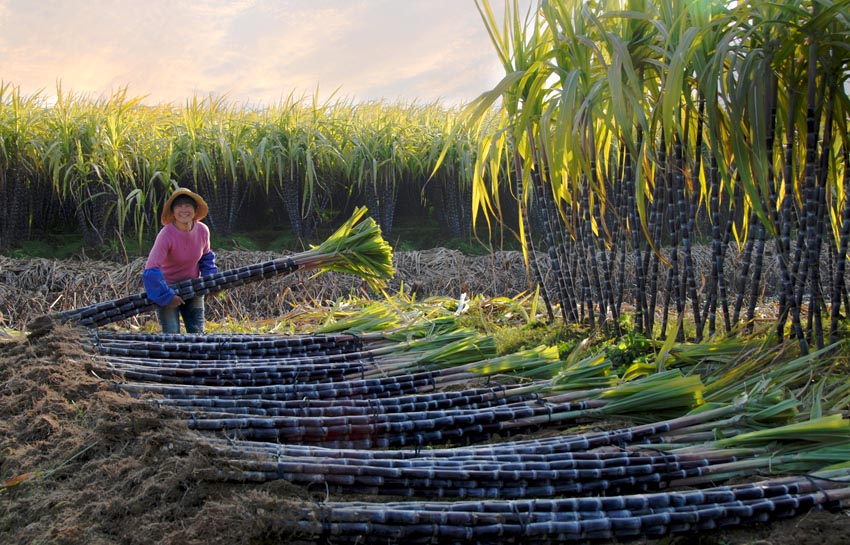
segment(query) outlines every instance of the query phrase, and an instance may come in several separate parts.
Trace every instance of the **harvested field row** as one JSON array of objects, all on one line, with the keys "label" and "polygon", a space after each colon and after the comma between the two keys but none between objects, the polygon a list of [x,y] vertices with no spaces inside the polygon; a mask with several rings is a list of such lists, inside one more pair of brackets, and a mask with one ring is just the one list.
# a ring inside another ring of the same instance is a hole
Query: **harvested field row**
[{"label": "harvested field row", "polygon": [[[119,369],[109,372],[109,356],[96,355],[88,333],[62,326],[35,338],[5,341],[0,346],[0,377],[4,394],[0,399],[3,457],[0,471],[5,507],[0,525],[8,543],[56,542],[69,543],[313,543],[326,531],[330,543],[343,543],[366,526],[346,529],[352,508],[366,517],[366,513],[404,493],[383,469],[387,498],[375,504],[376,496],[363,496],[367,492],[382,494],[373,476],[362,482],[336,479],[325,484],[309,475],[333,474],[333,465],[318,462],[332,451],[262,442],[221,441],[216,433],[193,431],[184,407],[152,403],[160,394],[128,395]],[[779,509],[776,514],[797,515],[790,520],[725,529],[703,525],[700,543],[746,544],[760,540],[774,544],[843,543],[848,517],[817,511],[804,515],[813,500],[795,501],[796,510]],[[362,453],[360,479],[367,479],[368,460],[397,452],[394,472],[408,472],[407,486],[413,486],[412,476],[425,470],[434,484],[460,477],[470,493],[483,484],[484,453],[526,443],[541,453],[569,439],[546,432],[531,435],[527,433],[508,442],[504,438],[477,454],[473,465],[460,465],[460,459],[444,469],[425,453],[436,455],[442,450],[407,451],[411,461],[403,463],[402,451],[339,451],[333,459]],[[618,466],[616,451],[556,456],[562,462],[588,464],[607,459],[606,466]],[[439,541],[431,535],[416,534],[418,526],[405,523],[411,542],[455,542],[449,529]],[[384,525],[390,522],[396,509],[408,510],[416,504],[389,503],[383,510]],[[301,485],[290,484],[285,468],[298,463],[300,479]],[[610,527],[633,533],[637,527],[625,519]],[[639,449],[628,455],[634,467],[635,461],[653,458]],[[759,510],[748,510],[753,521],[769,519]],[[652,461],[673,471],[676,466],[671,459]],[[376,538],[368,542],[397,542],[402,533],[392,537]],[[416,520],[439,520],[423,511]],[[419,458],[419,469],[402,469]],[[207,411],[194,408],[195,422]],[[461,521],[462,513],[457,508],[451,520]],[[464,446],[456,454],[478,452]],[[122,340],[120,334],[110,337],[113,344]],[[826,494],[833,503],[842,496]],[[570,542],[562,532],[557,542]],[[515,488],[502,486],[503,494]],[[489,520],[481,513],[475,520]],[[379,465],[389,467],[389,458]],[[481,542],[491,542],[481,533]],[[638,542],[653,542],[644,536]],[[140,362],[152,367],[160,364]]]}]

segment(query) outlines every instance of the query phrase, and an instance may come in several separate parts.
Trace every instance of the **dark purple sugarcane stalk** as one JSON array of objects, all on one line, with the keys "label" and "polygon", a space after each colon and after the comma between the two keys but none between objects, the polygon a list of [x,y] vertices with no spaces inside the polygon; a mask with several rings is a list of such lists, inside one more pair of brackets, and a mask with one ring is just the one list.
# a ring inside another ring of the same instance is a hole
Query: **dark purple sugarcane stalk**
[{"label": "dark purple sugarcane stalk", "polygon": [[[412,496],[513,498],[530,497],[550,497],[563,494],[618,493],[657,490],[677,479],[702,476],[706,467],[734,461],[739,458],[719,451],[705,453],[701,459],[693,456],[631,454],[615,458],[582,453],[567,458],[562,455],[546,461],[504,461],[479,459],[463,462],[435,459],[403,460],[369,460],[347,459],[320,460],[312,457],[284,457],[270,453],[266,457],[246,456],[228,459],[227,469],[211,473],[210,478],[233,480],[247,479],[258,481],[282,479],[301,484],[329,484],[338,492],[362,491],[361,486],[370,486],[377,494]],[[222,455],[226,457],[230,451],[221,448]]]},{"label": "dark purple sugarcane stalk", "polygon": [[[326,404],[313,403],[309,404],[289,402],[268,402],[261,405],[235,402],[227,404],[225,399],[220,404],[214,399],[209,400],[161,401],[160,405],[168,405],[180,410],[200,413],[202,409],[205,415],[250,415],[284,417],[305,417],[346,416],[405,413],[440,410],[436,403],[427,403],[396,405],[380,405],[376,403],[370,406],[357,405],[342,401]],[[475,402],[463,400],[456,405],[473,410],[481,410],[497,407],[503,407],[512,403],[533,401],[535,396],[530,394],[501,398],[497,398]]]},{"label": "dark purple sugarcane stalk", "polygon": [[[676,168],[675,172],[679,219],[679,225],[683,247],[683,275],[679,285],[679,297],[683,313],[686,307],[686,293],[691,300],[696,331],[696,342],[700,342],[702,329],[699,299],[696,290],[695,268],[693,262],[691,243],[691,231],[693,227],[694,212],[692,203],[694,199],[688,198],[685,188],[685,163],[683,155],[683,146],[681,137],[677,135],[675,146],[675,156]],[[683,323],[680,319],[680,329],[679,336],[684,339]]]},{"label": "dark purple sugarcane stalk", "polygon": [[[176,283],[172,287],[178,296],[186,300],[198,296],[212,293],[283,274],[289,274],[297,270],[311,267],[310,261],[299,263],[294,256],[272,260],[267,262],[219,272],[209,275]],[[131,317],[143,312],[154,310],[157,306],[148,298],[146,293],[138,293],[129,296],[51,315],[50,318],[60,323],[72,322],[82,326],[95,328]]]},{"label": "dark purple sugarcane stalk", "polygon": [[750,334],[754,328],[755,311],[762,289],[761,284],[764,256],[764,251],[766,243],[766,227],[759,221],[756,228],[756,239],[754,247],[754,267],[750,289],[748,308],[746,318],[746,329]]},{"label": "dark purple sugarcane stalk", "polygon": [[182,397],[178,395],[172,395],[168,398],[155,400],[158,404],[182,407],[219,408],[226,409],[232,407],[291,409],[329,408],[342,406],[365,409],[369,415],[375,412],[402,412],[416,410],[435,410],[456,407],[473,407],[480,403],[486,404],[502,400],[529,400],[538,398],[531,388],[520,387],[508,389],[500,386],[485,388],[451,392],[437,391],[425,394],[418,394],[372,399],[311,399],[277,400],[258,398],[249,399],[236,397],[220,398],[214,396],[200,397]]},{"label": "dark purple sugarcane stalk", "polygon": [[582,173],[581,188],[581,202],[580,207],[581,219],[577,231],[579,235],[579,243],[582,249],[579,253],[580,265],[579,270],[581,278],[581,288],[582,298],[587,314],[588,324],[591,329],[596,328],[596,321],[595,302],[591,283],[591,279],[594,275],[598,278],[598,269],[596,265],[595,253],[590,243],[591,236],[591,213],[589,199],[589,181]]},{"label": "dark purple sugarcane stalk", "polygon": [[535,426],[549,414],[554,421],[562,422],[573,414],[603,405],[605,402],[589,402],[580,402],[551,408],[525,403],[487,409],[462,409],[408,413],[349,415],[334,417],[308,417],[302,416],[278,417],[206,418],[204,413],[195,413],[188,424],[191,429],[223,432],[249,439],[275,439],[285,443],[322,444],[327,440],[338,441],[354,441],[379,438],[385,439],[390,447],[411,444],[425,445],[445,440],[470,442],[487,439],[495,433],[515,432]]},{"label": "dark purple sugarcane stalk", "polygon": [[329,445],[325,448],[302,447],[294,445],[260,444],[241,443],[241,447],[265,451],[270,449],[281,455],[328,457],[395,458],[448,458],[457,459],[483,456],[488,457],[499,456],[518,457],[552,455],[562,453],[584,452],[592,449],[616,445],[644,444],[665,433],[730,416],[740,410],[740,406],[735,404],[665,421],[615,430],[604,431],[587,434],[566,436],[475,446],[445,449],[374,451],[360,452],[347,447],[333,447]]},{"label": "dark purple sugarcane stalk", "polygon": [[[819,300],[817,296],[819,285],[816,273],[818,249],[813,247],[819,243],[817,235],[818,187],[816,172],[817,160],[817,144],[819,129],[816,117],[816,90],[817,46],[813,39],[810,39],[808,50],[808,79],[806,117],[806,144],[804,168],[803,188],[805,221],[798,237],[797,254],[800,258],[799,273],[795,298],[796,308],[801,308],[806,287],[811,281],[809,314],[811,319],[813,314],[819,315]],[[808,355],[812,332],[811,323],[798,341],[802,353]],[[805,251],[801,249],[803,240],[805,244]]]},{"label": "dark purple sugarcane stalk", "polygon": [[[820,263],[826,228],[825,216],[827,216],[826,193],[827,178],[829,171],[829,162],[831,154],[835,100],[834,89],[824,89],[828,96],[825,111],[825,115],[820,157],[816,169],[817,191],[817,205],[816,244],[813,249],[813,263]],[[812,274],[812,287],[810,295],[811,299],[809,317],[809,323],[813,322],[814,328],[813,338],[818,349],[824,348],[823,316],[820,310],[824,304],[822,292],[820,267],[816,266]],[[829,239],[833,239],[831,229]]]},{"label": "dark purple sugarcane stalk", "polygon": [[[205,359],[216,358],[221,359],[236,356],[249,356],[254,357],[266,355],[280,356],[293,355],[325,354],[330,351],[344,351],[351,352],[363,350],[365,345],[364,339],[355,335],[263,336],[244,336],[184,335],[152,335],[145,339],[130,337],[111,336],[103,337],[96,334],[93,343],[100,354],[142,357],[158,357],[153,354],[168,352],[170,357],[177,359],[191,359],[189,355],[202,354]],[[369,346],[377,346],[373,341]]]},{"label": "dark purple sugarcane stalk", "polygon": [[532,234],[528,204],[524,196],[524,192],[521,170],[516,174],[517,202],[520,209],[520,215],[524,228],[524,241],[528,249],[528,256],[529,264],[534,282],[539,289],[545,305],[550,322],[555,319],[547,286],[542,275],[538,261]]},{"label": "dark purple sugarcane stalk", "polygon": [[[777,181],[774,165],[774,152],[776,132],[776,116],[777,112],[776,103],[778,95],[778,87],[776,78],[772,71],[767,74],[768,84],[768,124],[765,141],[765,149],[767,168],[768,204],[767,208],[768,214],[776,233],[781,228],[779,214],[777,210],[778,196],[776,186]],[[754,328],[755,309],[757,300],[760,295],[765,243],[766,239],[766,227],[759,222],[758,236],[756,246],[756,256],[747,317],[747,331],[751,333]]]},{"label": "dark purple sugarcane stalk", "polygon": [[[615,316],[619,316],[622,311],[622,305],[625,299],[627,246],[626,235],[629,218],[628,197],[627,193],[629,189],[625,180],[625,162],[629,156],[627,147],[621,139],[616,163],[612,190],[616,204],[615,211],[612,218],[612,228],[613,238],[618,242],[611,245],[611,256],[609,257],[610,273],[615,280],[615,289],[614,310]],[[613,268],[615,263],[617,268],[615,277]]]},{"label": "dark purple sugarcane stalk", "polygon": [[[614,269],[614,265],[616,258],[616,250],[613,250],[613,244],[608,248],[602,248],[600,252],[602,259],[602,266],[604,273],[603,293],[607,295],[607,305],[611,312],[613,324],[613,334],[617,337],[621,336],[623,332],[620,323],[620,307],[617,302],[620,290],[615,284],[614,280],[615,276]],[[597,218],[598,221],[602,221],[602,214],[598,211]]]},{"label": "dark purple sugarcane stalk", "polygon": [[[739,272],[733,318],[733,324],[739,324],[741,311],[743,307],[744,297],[746,293],[747,281],[749,277],[749,272],[752,260],[754,241],[752,237],[748,237],[744,249],[742,256],[742,263]],[[754,226],[760,221],[754,206],[749,217],[749,225]]]},{"label": "dark purple sugarcane stalk", "polygon": [[619,496],[605,498],[610,506],[606,509],[594,508],[592,500],[576,505],[576,500],[531,500],[459,502],[397,502],[380,504],[328,502],[318,508],[304,508],[295,527],[306,535],[335,542],[354,542],[353,535],[370,541],[381,539],[403,540],[407,543],[455,543],[459,542],[492,543],[585,543],[602,540],[615,541],[698,533],[706,530],[772,520],[801,514],[820,506],[837,511],[850,496],[850,488],[837,488],[829,491],[778,495],[763,499],[740,500],[729,494],[698,491],[689,495],[674,493],[646,495],[641,502],[637,497]]},{"label": "dark purple sugarcane stalk", "polygon": [[249,386],[293,384],[306,384],[320,382],[340,382],[349,380],[352,374],[361,373],[365,368],[362,364],[341,366],[314,366],[303,368],[293,366],[288,369],[210,369],[206,368],[190,369],[133,369],[114,365],[105,368],[108,372],[129,381],[141,381],[168,384],[219,386]]},{"label": "dark purple sugarcane stalk", "polygon": [[[650,318],[648,317],[649,311],[647,307],[646,294],[647,279],[642,252],[642,238],[638,227],[640,223],[636,198],[636,182],[634,178],[631,153],[628,149],[625,154],[624,175],[624,183],[626,194],[626,204],[628,212],[629,231],[631,235],[634,259],[634,268],[636,277],[633,292],[633,298],[635,305],[634,318],[637,331],[646,334],[651,330]],[[652,226],[652,211],[651,210],[649,221],[650,233]],[[624,263],[621,268],[625,267]]]},{"label": "dark purple sugarcane stalk", "polygon": [[117,388],[136,394],[157,394],[167,397],[172,395],[183,398],[188,397],[202,397],[217,396],[235,398],[260,398],[284,400],[289,399],[346,399],[354,397],[369,398],[391,397],[410,393],[436,389],[438,385],[437,379],[440,375],[440,371],[434,371],[396,377],[350,381],[341,383],[243,387],[177,386],[156,384],[136,383],[118,383]]},{"label": "dark purple sugarcane stalk", "polygon": [[[831,303],[831,313],[830,342],[838,342],[838,334],[840,319],[841,300],[846,288],[844,282],[847,255],[850,244],[850,198],[846,198],[842,218],[842,225],[839,246],[839,250],[836,260],[836,270],[833,280]],[[850,188],[850,153],[846,149],[843,153],[844,167],[844,180],[845,196]],[[850,308],[845,305],[845,313],[850,312]]]},{"label": "dark purple sugarcane stalk", "polygon": [[[788,102],[784,149],[782,174],[785,191],[780,207],[781,219],[778,255],[782,287],[779,300],[779,317],[777,321],[777,335],[780,340],[785,337],[785,326],[790,315],[792,322],[792,336],[801,337],[803,333],[800,317],[800,309],[796,305],[795,293],[800,252],[803,243],[801,211],[797,210],[795,195],[794,160],[795,138],[795,127],[794,118],[798,97],[798,92],[790,92],[786,98]],[[798,236],[794,258],[791,253],[791,237],[796,222]]]},{"label": "dark purple sugarcane stalk", "polygon": [[[591,196],[591,187],[600,188],[605,185],[598,171],[598,164],[594,130],[592,124],[587,127],[589,159],[589,178],[585,180],[582,200],[586,205],[583,211],[583,229],[584,247],[588,262],[587,266],[589,278],[598,298],[591,297],[592,302],[599,307],[599,322],[605,331],[608,331],[607,319],[609,296],[606,289],[610,284],[603,286],[602,276],[610,280],[609,276],[600,275],[597,255],[600,248],[600,236],[594,233],[591,222],[595,220],[599,231],[604,231],[606,226],[599,212],[601,199],[600,192],[595,190]],[[593,327],[593,319],[590,326]]]},{"label": "dark purple sugarcane stalk", "polygon": [[713,150],[710,150],[710,166],[709,170],[710,190],[709,207],[712,238],[711,247],[711,267],[706,288],[708,293],[703,312],[704,319],[703,326],[707,323],[709,336],[713,336],[716,332],[716,316],[720,275],[723,269],[721,246],[722,245],[720,225],[721,220],[720,215],[719,199],[720,185],[716,158]]},{"label": "dark purple sugarcane stalk", "polygon": [[98,361],[121,363],[135,362],[153,368],[182,367],[187,368],[204,366],[208,368],[253,365],[304,366],[338,364],[369,364],[370,370],[380,358],[381,353],[377,351],[347,351],[341,348],[319,350],[318,346],[311,354],[306,353],[278,356],[274,354],[266,354],[266,349],[253,351],[253,353],[264,357],[253,357],[250,351],[227,351],[220,353],[212,346],[205,352],[201,351],[186,353],[192,358],[180,358],[180,350],[146,350],[133,354],[127,354],[123,351],[114,351],[118,354],[107,353]]},{"label": "dark purple sugarcane stalk", "polygon": [[[666,191],[666,206],[667,222],[670,239],[670,266],[667,271],[667,278],[662,311],[662,321],[660,337],[666,337],[669,320],[669,311],[672,299],[676,295],[677,316],[682,316],[683,312],[679,305],[683,301],[678,297],[679,293],[678,287],[679,283],[679,260],[678,255],[679,237],[677,217],[678,205],[678,197],[671,165],[671,161],[667,152],[666,143],[663,137],[660,146],[664,151],[664,163],[659,164],[659,168],[663,168],[661,175]],[[677,342],[684,341],[679,335],[681,327],[677,331]]]}]

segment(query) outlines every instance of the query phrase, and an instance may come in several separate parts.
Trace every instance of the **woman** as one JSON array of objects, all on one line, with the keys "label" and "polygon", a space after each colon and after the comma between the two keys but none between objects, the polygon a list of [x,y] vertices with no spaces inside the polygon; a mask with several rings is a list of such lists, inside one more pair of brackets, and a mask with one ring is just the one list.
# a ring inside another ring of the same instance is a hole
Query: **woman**
[{"label": "woman", "polygon": [[180,315],[188,333],[204,333],[204,298],[201,294],[185,302],[169,285],[185,280],[216,273],[215,255],[210,249],[210,235],[208,227],[200,221],[208,214],[208,206],[200,196],[185,188],[178,188],[166,201],[161,216],[162,228],[158,234],[147,260],[143,274],[143,281],[148,298],[159,306],[157,312],[163,333],[180,333]]}]

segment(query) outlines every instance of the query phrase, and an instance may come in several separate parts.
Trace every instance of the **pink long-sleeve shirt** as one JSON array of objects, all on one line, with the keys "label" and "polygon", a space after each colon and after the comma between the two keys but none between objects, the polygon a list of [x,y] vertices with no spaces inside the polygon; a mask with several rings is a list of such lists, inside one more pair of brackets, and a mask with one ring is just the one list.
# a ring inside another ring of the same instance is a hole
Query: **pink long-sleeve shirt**
[{"label": "pink long-sleeve shirt", "polygon": [[210,233],[208,227],[199,221],[195,221],[191,230],[187,232],[182,231],[173,224],[166,225],[159,232],[146,262],[145,269],[159,268],[163,273],[166,283],[171,284],[184,280],[200,277],[199,261],[204,254],[210,251]]}]

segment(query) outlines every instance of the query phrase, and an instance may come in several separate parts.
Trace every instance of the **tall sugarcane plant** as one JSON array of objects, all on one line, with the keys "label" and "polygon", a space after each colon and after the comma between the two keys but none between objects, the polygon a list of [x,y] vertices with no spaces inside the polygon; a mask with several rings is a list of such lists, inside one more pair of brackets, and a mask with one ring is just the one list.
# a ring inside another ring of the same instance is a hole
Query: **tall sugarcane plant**
[{"label": "tall sugarcane plant", "polygon": [[[348,100],[290,96],[275,105],[249,107],[233,104],[221,97],[189,97],[183,105],[150,105],[120,89],[107,97],[92,99],[57,87],[55,101],[39,94],[27,96],[9,82],[0,86],[0,127],[2,147],[1,168],[4,213],[0,219],[0,247],[5,248],[51,229],[76,230],[92,248],[133,239],[140,248],[152,241],[157,231],[161,204],[175,187],[188,187],[203,194],[211,209],[206,221],[220,237],[241,229],[253,228],[264,218],[277,227],[288,227],[304,247],[315,241],[320,224],[335,222],[358,206],[367,205],[388,234],[394,222],[399,195],[413,196],[405,201],[404,215],[428,216],[425,206],[439,205],[442,209],[433,213],[453,236],[468,239],[470,211],[472,166],[477,149],[478,132],[469,129],[462,139],[450,139],[452,152],[438,169],[434,165],[459,117],[458,109],[443,106],[380,102],[354,105]],[[427,183],[432,171],[436,181]]]},{"label": "tall sugarcane plant", "polygon": [[[837,276],[845,270],[839,244],[844,224],[846,123],[848,53],[842,45],[850,35],[850,2],[750,2],[744,5],[722,1],[681,3],[646,0],[624,0],[589,4],[567,0],[541,2],[530,16],[520,12],[518,2],[505,2],[505,20],[497,22],[488,0],[476,2],[507,74],[499,84],[465,111],[470,120],[478,120],[488,105],[500,99],[499,131],[511,136],[500,147],[482,140],[477,167],[491,178],[476,177],[476,193],[492,193],[498,179],[518,177],[535,181],[556,205],[538,238],[549,241],[558,228],[572,238],[572,244],[551,245],[553,265],[574,259],[578,269],[571,288],[581,294],[582,313],[564,315],[565,320],[590,319],[605,313],[612,301],[631,302],[639,331],[663,335],[669,319],[676,319],[679,339],[684,338],[681,316],[695,323],[694,338],[752,328],[759,299],[767,289],[780,298],[780,332],[788,331],[805,348],[825,345],[822,320],[825,301],[836,321],[844,295]],[[609,286],[598,281],[599,261],[594,254],[616,245],[621,249],[608,255],[621,260],[634,256],[631,279],[623,278],[612,298]],[[712,237],[710,266],[697,270],[693,242],[703,234]],[[764,284],[768,248],[774,248],[781,273],[781,288]],[[494,202],[479,196],[473,204],[484,214],[493,215]],[[574,308],[569,289],[557,291],[562,307]],[[741,257],[730,271],[728,255],[736,250]],[[661,331],[655,329],[654,314],[662,312]],[[832,287],[830,299],[824,298],[824,283]],[[604,228],[616,224],[616,235]],[[516,198],[528,202],[529,192]]]},{"label": "tall sugarcane plant", "polygon": [[35,107],[39,100],[38,96],[29,97],[22,95],[18,89],[6,83],[0,83],[0,194],[2,213],[0,220],[0,245],[7,245],[16,240],[29,237],[34,222],[45,218],[35,216],[36,209],[41,208],[41,202],[35,203],[31,200],[44,195],[44,187],[38,188],[34,185],[49,183],[41,173],[38,158],[44,151],[42,145],[45,128],[43,124],[43,112]]}]

